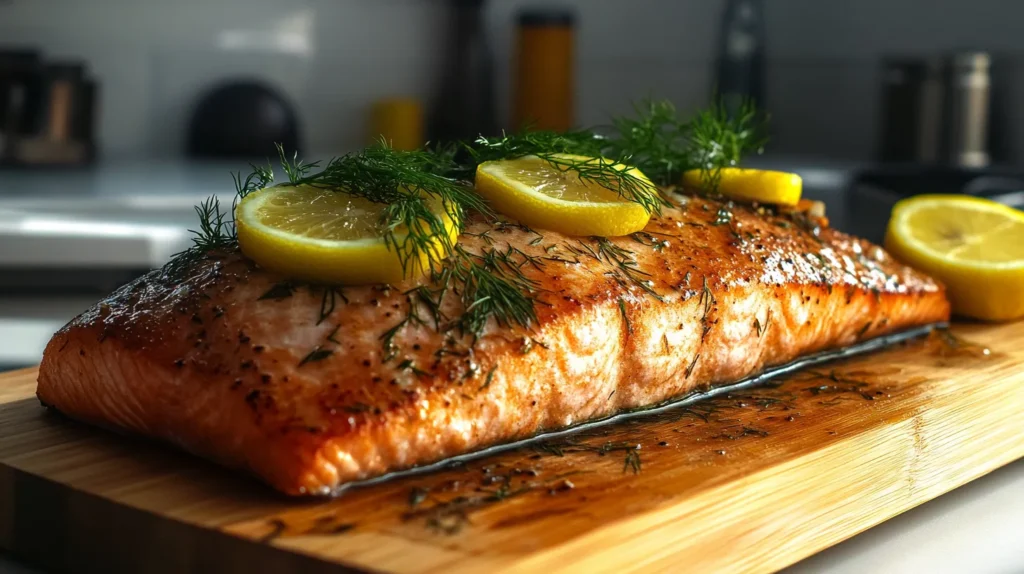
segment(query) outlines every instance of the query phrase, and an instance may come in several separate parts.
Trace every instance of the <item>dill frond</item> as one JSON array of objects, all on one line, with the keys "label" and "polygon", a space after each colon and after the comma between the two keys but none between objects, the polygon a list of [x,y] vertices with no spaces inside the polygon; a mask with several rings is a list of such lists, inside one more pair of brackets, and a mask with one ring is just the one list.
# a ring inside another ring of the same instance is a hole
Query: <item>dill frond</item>
[{"label": "dill frond", "polygon": [[219,198],[212,196],[194,207],[199,219],[199,229],[188,231],[194,235],[193,239],[194,247],[204,252],[229,247],[234,242],[234,231],[232,215],[222,211]]},{"label": "dill frond", "polygon": [[614,135],[609,138],[607,152],[610,157],[627,158],[658,185],[669,185],[678,181],[682,172],[690,168],[691,149],[688,137],[688,125],[680,118],[674,105],[669,101],[646,100],[634,106],[635,117],[618,117],[613,119]]},{"label": "dill frond", "polygon": [[692,154],[690,158],[691,168],[700,169],[703,188],[716,191],[719,182],[721,169],[738,165],[743,155],[750,152],[759,152],[767,141],[763,133],[761,116],[755,106],[749,101],[743,103],[736,116],[731,116],[722,102],[717,101],[709,108],[696,114],[689,124],[688,137]]},{"label": "dill frond", "polygon": [[[474,166],[487,161],[535,156],[562,172],[573,174],[580,182],[599,186],[614,191],[622,198],[640,204],[649,213],[660,213],[661,207],[667,204],[652,183],[635,175],[621,166],[628,161],[617,161],[605,158],[604,152],[609,145],[605,138],[588,129],[562,133],[547,131],[525,132],[492,138],[481,137],[469,148]],[[571,158],[566,155],[577,155],[586,159]]]},{"label": "dill frond", "polygon": [[322,188],[385,205],[380,222],[385,244],[397,254],[406,274],[427,270],[435,267],[453,252],[456,243],[447,230],[448,223],[437,211],[438,206],[461,232],[467,213],[478,212],[493,217],[493,212],[480,196],[470,191],[464,183],[443,175],[452,169],[445,158],[425,150],[407,151],[394,150],[383,141],[376,145],[331,161],[320,171],[313,173],[318,164],[303,164],[297,160],[288,161],[282,156],[290,185],[307,185]]}]

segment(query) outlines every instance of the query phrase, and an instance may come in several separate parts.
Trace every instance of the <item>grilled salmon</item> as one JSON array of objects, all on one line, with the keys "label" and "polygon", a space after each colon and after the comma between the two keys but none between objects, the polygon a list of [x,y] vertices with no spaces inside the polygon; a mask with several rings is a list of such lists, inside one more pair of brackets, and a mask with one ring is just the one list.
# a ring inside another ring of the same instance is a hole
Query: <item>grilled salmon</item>
[{"label": "grilled salmon", "polygon": [[238,252],[215,252],[154,271],[123,287],[62,328],[48,343],[39,373],[38,397],[44,404],[80,421],[164,440],[229,467],[246,470],[287,494],[329,494],[345,483],[427,463],[735,381],[812,353],[916,326],[948,320],[950,309],[941,284],[895,261],[879,247],[829,228],[825,220],[803,211],[784,212],[696,197],[677,197],[677,205],[654,217],[643,233],[611,239],[570,237],[503,223],[471,221],[459,242],[469,253],[498,255],[532,283],[536,318],[528,328],[490,320],[477,334],[444,328],[443,321],[466,310],[454,290],[442,290],[432,305],[417,297],[419,287],[434,288],[429,278],[398,285],[337,288],[296,283],[261,269]]}]

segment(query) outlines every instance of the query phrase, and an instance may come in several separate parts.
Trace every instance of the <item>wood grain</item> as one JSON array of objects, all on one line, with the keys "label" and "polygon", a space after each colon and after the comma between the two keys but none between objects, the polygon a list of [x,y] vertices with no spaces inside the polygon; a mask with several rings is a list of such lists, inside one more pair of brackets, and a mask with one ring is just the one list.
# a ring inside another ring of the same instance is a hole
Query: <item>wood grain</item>
[{"label": "wood grain", "polygon": [[86,427],[45,411],[34,398],[34,370],[0,375],[0,546],[52,569],[166,572],[223,571],[325,572],[349,569],[399,572],[582,571],[767,572],[777,570],[1023,456],[1024,448],[1024,322],[999,326],[957,325],[952,331],[972,345],[935,337],[797,373],[767,386],[726,395],[638,421],[630,421],[467,463],[454,468],[353,490],[334,500],[296,501],[282,498],[256,482],[163,446]]}]

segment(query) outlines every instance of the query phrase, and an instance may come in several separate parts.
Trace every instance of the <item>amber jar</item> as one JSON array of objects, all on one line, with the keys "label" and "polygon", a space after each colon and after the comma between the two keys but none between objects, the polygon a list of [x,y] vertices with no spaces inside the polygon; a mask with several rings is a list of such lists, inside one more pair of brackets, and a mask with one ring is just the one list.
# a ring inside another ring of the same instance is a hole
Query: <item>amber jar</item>
[{"label": "amber jar", "polygon": [[424,144],[424,120],[422,106],[418,100],[410,98],[400,98],[396,97],[379,100],[374,103],[371,110],[369,137],[369,144],[378,144],[382,138],[394,149],[407,151],[421,148]]},{"label": "amber jar", "polygon": [[574,71],[574,14],[567,11],[543,11],[531,10],[519,13],[516,40],[516,51],[512,117],[513,124],[516,129],[530,128],[563,131],[570,129],[574,123],[575,76]]}]

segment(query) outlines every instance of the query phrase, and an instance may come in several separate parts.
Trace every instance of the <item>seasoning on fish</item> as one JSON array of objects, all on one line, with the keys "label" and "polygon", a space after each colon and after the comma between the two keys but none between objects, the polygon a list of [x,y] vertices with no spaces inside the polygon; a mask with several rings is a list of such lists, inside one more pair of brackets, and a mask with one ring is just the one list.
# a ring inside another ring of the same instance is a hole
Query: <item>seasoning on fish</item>
[{"label": "seasoning on fish", "polygon": [[487,312],[487,301],[477,298],[474,309],[438,276],[411,278],[391,286],[330,287],[306,284],[259,268],[233,248],[216,249],[150,273],[125,286],[62,328],[48,344],[39,374],[38,396],[43,403],[77,420],[163,440],[236,469],[248,471],[287,494],[329,494],[347,482],[423,464],[683,395],[696,389],[732,382],[804,355],[920,325],[948,320],[950,308],[940,283],[891,259],[881,248],[829,228],[825,220],[803,211],[742,205],[707,197],[677,196],[640,233],[618,238],[571,237],[508,223],[470,219],[458,243],[462,261],[509,270],[530,298],[532,314],[513,322]]}]

